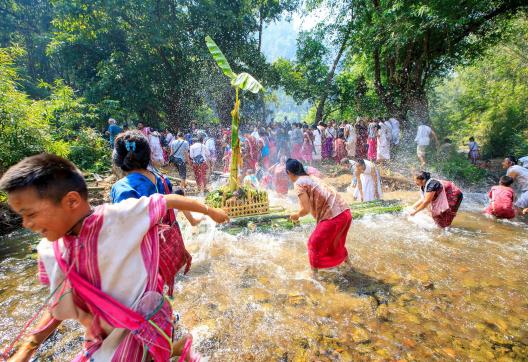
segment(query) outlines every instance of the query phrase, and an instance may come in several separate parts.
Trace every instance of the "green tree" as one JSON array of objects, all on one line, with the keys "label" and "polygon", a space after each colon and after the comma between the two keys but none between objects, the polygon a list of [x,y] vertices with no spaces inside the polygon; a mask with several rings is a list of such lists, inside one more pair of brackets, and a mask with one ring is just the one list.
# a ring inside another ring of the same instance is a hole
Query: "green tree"
[{"label": "green tree", "polygon": [[460,144],[466,144],[470,136],[474,136],[482,144],[484,157],[495,157],[513,153],[523,155],[528,153],[528,68],[528,20],[524,15],[507,24],[503,42],[486,51],[483,58],[467,66],[458,66],[452,76],[440,82],[430,91],[431,107],[431,117],[436,129],[443,135],[452,138]]},{"label": "green tree", "polygon": [[348,57],[354,57],[366,64],[365,77],[371,81],[380,100],[389,114],[397,117],[405,122],[409,117],[422,120],[428,119],[428,103],[426,91],[433,79],[444,76],[456,66],[476,58],[500,39],[505,19],[527,7],[526,1],[521,0],[471,1],[445,0],[424,1],[408,0],[385,1],[381,0],[316,0],[308,2],[311,7],[324,7],[336,12],[342,17],[347,13],[347,21],[341,23],[339,34],[344,35],[351,25],[351,39],[347,42],[349,49],[345,50]]}]

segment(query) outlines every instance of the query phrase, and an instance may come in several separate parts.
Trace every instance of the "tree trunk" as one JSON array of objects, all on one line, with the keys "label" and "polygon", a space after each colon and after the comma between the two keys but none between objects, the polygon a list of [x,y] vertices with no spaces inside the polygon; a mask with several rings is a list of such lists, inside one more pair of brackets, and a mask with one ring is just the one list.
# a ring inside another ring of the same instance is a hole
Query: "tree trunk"
[{"label": "tree trunk", "polygon": [[343,40],[338,52],[330,70],[326,77],[323,90],[320,96],[316,112],[315,124],[318,124],[323,118],[324,107],[326,100],[328,96],[328,89],[330,86],[335,73],[337,67],[347,45],[350,35],[352,28],[353,21],[351,20],[349,25],[344,36]]},{"label": "tree trunk", "polygon": [[261,49],[262,42],[263,28],[263,19],[262,12],[263,11],[259,10],[259,21],[258,40],[258,50],[260,53]]}]

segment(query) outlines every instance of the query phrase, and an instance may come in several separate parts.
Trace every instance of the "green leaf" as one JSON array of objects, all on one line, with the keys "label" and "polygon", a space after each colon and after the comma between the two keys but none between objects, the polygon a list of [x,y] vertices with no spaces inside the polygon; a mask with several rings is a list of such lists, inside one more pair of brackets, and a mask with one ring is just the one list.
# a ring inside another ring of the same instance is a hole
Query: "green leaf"
[{"label": "green leaf", "polygon": [[232,70],[226,58],[220,49],[210,36],[205,37],[206,44],[213,58],[224,74],[228,77],[233,81],[237,76]]},{"label": "green leaf", "polygon": [[240,89],[249,91],[253,93],[258,93],[263,88],[261,84],[254,78],[249,74],[245,72],[242,72],[236,76],[236,78],[231,81],[232,86],[240,88]]}]

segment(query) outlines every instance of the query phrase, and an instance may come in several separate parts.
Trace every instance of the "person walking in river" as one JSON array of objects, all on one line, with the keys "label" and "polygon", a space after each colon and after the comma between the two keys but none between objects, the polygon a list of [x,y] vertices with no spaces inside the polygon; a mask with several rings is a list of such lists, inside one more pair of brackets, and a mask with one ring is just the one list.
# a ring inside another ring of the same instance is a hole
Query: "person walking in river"
[{"label": "person walking in river", "polygon": [[294,184],[299,200],[299,211],[291,214],[290,219],[295,222],[300,218],[311,213],[316,220],[317,224],[308,241],[308,253],[310,265],[314,273],[317,274],[318,269],[335,267],[344,262],[349,263],[348,252],[345,245],[348,232],[352,222],[352,218],[349,206],[339,194],[319,179],[309,176],[302,165],[298,160],[288,159],[286,163],[286,171],[290,181]]},{"label": "person walking in river", "polygon": [[24,159],[7,171],[0,180],[0,190],[7,192],[9,206],[22,217],[24,226],[43,237],[38,246],[40,280],[50,287],[51,297],[49,311],[56,320],[76,320],[85,328],[83,351],[77,357],[76,361],[142,361],[145,357],[160,361],[168,361],[171,357],[182,353],[184,346],[173,344],[172,307],[163,297],[163,284],[159,272],[160,242],[158,221],[163,218],[168,208],[204,213],[217,222],[227,221],[228,217],[223,210],[210,208],[198,201],[175,195],[155,195],[138,199],[129,199],[117,204],[103,204],[93,209],[89,202],[87,186],[82,174],[73,163],[56,155],[41,154]]},{"label": "person walking in river", "polygon": [[514,180],[509,176],[502,176],[499,181],[499,185],[492,187],[488,194],[490,201],[490,205],[486,208],[485,213],[500,219],[511,219],[515,217],[515,211],[513,206],[513,202],[515,197],[515,193],[511,186]]},{"label": "person walking in river", "polygon": [[436,225],[441,228],[445,228],[451,225],[456,215],[463,198],[463,192],[451,182],[443,180],[438,180],[431,178],[430,173],[422,171],[414,175],[415,184],[420,187],[421,198],[412,206],[414,210],[409,214],[413,216],[424,209],[428,208]]},{"label": "person walking in river", "polygon": [[517,164],[517,159],[513,156],[508,156],[503,160],[502,165],[503,169],[506,169],[506,175],[510,177],[514,180],[514,185],[517,190],[517,198],[514,204],[515,208],[522,209],[528,208],[528,169],[525,168]]}]

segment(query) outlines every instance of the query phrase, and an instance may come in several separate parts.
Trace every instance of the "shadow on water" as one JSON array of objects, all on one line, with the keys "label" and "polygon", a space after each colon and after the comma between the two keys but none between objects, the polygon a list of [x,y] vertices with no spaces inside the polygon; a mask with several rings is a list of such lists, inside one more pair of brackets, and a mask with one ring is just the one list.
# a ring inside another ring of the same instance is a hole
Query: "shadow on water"
[{"label": "shadow on water", "polygon": [[377,304],[386,304],[392,297],[391,289],[393,285],[365,274],[356,269],[348,267],[342,267],[339,271],[331,274],[321,273],[320,281],[324,283],[333,284],[337,287],[337,291],[360,297],[365,296],[369,296],[375,299]]}]

